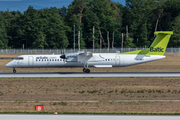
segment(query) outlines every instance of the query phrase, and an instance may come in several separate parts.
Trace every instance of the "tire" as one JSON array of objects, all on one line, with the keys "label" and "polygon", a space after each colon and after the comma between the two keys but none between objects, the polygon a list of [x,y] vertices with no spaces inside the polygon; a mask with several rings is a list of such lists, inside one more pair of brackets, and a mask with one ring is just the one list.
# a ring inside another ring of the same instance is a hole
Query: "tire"
[{"label": "tire", "polygon": [[13,70],[13,73],[16,73],[16,70]]},{"label": "tire", "polygon": [[86,69],[84,68],[83,67],[83,72],[86,73]]},{"label": "tire", "polygon": [[86,69],[86,73],[90,73],[90,70],[88,69]]}]

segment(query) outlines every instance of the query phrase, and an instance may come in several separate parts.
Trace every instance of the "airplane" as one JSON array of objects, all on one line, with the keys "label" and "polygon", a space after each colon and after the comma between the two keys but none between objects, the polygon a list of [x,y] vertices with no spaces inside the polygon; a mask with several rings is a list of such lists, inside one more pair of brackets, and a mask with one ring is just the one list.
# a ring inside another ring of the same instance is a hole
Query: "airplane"
[{"label": "airplane", "polygon": [[121,67],[139,64],[148,62],[158,60],[165,58],[164,54],[168,43],[170,38],[173,33],[173,31],[158,31],[153,33],[156,35],[156,36],[150,47],[145,49],[127,52],[121,53],[95,53],[80,51],[76,53],[70,53],[59,55],[21,55],[16,58],[8,63],[7,62],[6,67],[10,67],[13,68],[13,73],[17,73],[16,72],[15,68],[36,68],[59,67],[57,68],[66,67],[83,67],[83,72],[86,73],[90,73],[90,69],[87,67],[98,67],[96,68],[103,67]]}]

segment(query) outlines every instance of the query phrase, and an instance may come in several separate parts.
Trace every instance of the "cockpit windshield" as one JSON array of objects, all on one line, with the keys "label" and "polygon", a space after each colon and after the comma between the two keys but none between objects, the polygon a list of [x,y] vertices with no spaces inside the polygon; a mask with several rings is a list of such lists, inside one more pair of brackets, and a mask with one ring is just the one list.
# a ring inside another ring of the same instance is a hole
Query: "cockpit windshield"
[{"label": "cockpit windshield", "polygon": [[18,57],[16,58],[14,59],[16,60],[23,60],[23,57]]}]

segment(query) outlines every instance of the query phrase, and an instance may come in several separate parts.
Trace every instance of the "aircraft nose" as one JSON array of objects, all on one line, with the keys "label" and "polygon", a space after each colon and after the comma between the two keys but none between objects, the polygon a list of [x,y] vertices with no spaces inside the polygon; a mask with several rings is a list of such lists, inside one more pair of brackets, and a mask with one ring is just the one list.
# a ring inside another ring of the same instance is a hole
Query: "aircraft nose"
[{"label": "aircraft nose", "polygon": [[11,63],[10,62],[6,64],[6,67],[12,67]]}]

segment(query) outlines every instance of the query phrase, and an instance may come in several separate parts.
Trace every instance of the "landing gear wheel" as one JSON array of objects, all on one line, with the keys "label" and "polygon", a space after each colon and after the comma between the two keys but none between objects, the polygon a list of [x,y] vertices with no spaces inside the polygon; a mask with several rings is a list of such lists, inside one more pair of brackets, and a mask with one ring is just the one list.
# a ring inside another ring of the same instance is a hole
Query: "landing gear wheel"
[{"label": "landing gear wheel", "polygon": [[86,68],[83,68],[83,72],[86,73]]},{"label": "landing gear wheel", "polygon": [[86,73],[90,73],[90,69],[86,69]]},{"label": "landing gear wheel", "polygon": [[90,70],[88,68],[88,63],[84,64],[83,72],[86,73],[90,73]]},{"label": "landing gear wheel", "polygon": [[13,73],[16,73],[16,70],[13,70]]}]

